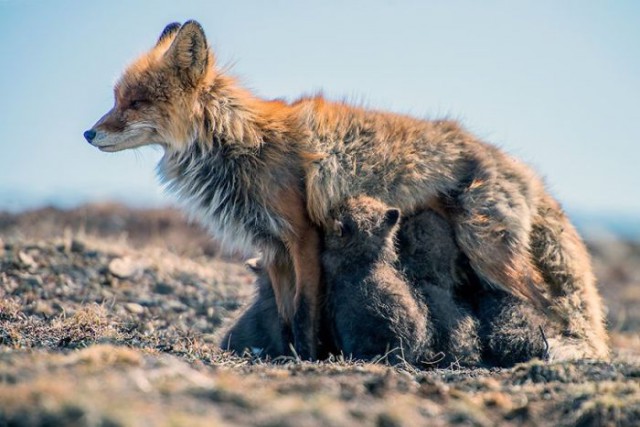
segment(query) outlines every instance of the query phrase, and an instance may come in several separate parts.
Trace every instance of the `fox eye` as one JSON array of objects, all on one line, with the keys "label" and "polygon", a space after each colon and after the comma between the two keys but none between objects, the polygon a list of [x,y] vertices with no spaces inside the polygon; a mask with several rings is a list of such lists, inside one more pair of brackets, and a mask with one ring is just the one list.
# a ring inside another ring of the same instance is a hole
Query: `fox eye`
[{"label": "fox eye", "polygon": [[148,103],[148,101],[141,99],[130,101],[129,108],[136,110],[144,106]]}]

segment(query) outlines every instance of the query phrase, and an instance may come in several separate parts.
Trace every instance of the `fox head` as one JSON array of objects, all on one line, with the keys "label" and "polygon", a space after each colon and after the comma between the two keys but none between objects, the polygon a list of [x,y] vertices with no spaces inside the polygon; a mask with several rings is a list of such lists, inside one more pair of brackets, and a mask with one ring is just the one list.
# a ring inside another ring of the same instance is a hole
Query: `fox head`
[{"label": "fox head", "polygon": [[332,228],[325,231],[325,244],[326,250],[336,252],[348,257],[363,256],[369,255],[375,256],[388,249],[394,249],[394,239],[397,233],[400,216],[400,211],[395,208],[391,208],[380,201],[366,196],[359,196],[348,199],[333,212],[334,223]]},{"label": "fox head", "polygon": [[113,108],[97,121],[92,128],[84,132],[84,136],[90,144],[104,151],[113,152],[157,143],[165,148],[178,148],[194,137],[193,116],[198,108],[198,99],[204,88],[211,85],[215,77],[214,58],[210,50],[202,27],[195,21],[189,21],[182,25],[175,23],[169,24],[161,34],[155,46],[127,68],[115,86],[114,90],[115,102]]}]

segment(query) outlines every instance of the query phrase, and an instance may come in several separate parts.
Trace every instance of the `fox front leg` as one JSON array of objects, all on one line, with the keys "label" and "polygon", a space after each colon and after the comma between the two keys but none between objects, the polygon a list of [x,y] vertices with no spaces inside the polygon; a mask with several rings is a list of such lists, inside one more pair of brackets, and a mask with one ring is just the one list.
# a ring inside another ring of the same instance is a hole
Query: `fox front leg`
[{"label": "fox front leg", "polygon": [[295,273],[295,284],[294,309],[292,327],[295,349],[299,357],[306,360],[317,358],[318,337],[320,320],[320,296],[322,292],[322,276],[320,252],[320,232],[315,226],[309,225],[304,231],[298,234],[297,239],[290,244],[290,255],[292,259]]}]

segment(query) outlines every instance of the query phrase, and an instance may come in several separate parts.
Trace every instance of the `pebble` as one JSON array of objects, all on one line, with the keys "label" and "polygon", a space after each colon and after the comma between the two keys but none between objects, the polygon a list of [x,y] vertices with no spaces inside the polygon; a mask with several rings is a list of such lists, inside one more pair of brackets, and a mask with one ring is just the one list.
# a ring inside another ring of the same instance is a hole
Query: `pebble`
[{"label": "pebble", "polygon": [[18,254],[19,261],[26,267],[29,269],[35,269],[37,266],[37,264],[31,255],[21,250]]},{"label": "pebble", "polygon": [[121,279],[125,279],[129,278],[133,276],[140,271],[140,266],[133,261],[129,258],[116,258],[111,261],[108,266],[109,272],[115,276]]},{"label": "pebble", "polygon": [[76,239],[73,239],[71,243],[70,250],[73,252],[77,253],[81,253],[85,251],[86,247],[86,245],[82,242]]},{"label": "pebble", "polygon": [[182,313],[188,310],[188,307],[184,304],[179,301],[175,300],[169,300],[163,305],[168,309],[178,313]]},{"label": "pebble", "polygon": [[164,295],[168,295],[173,293],[174,292],[174,288],[170,285],[161,281],[154,286],[154,292],[158,294]]},{"label": "pebble", "polygon": [[144,312],[144,308],[142,305],[135,303],[131,302],[125,304],[125,309],[131,313],[134,314],[141,314]]}]

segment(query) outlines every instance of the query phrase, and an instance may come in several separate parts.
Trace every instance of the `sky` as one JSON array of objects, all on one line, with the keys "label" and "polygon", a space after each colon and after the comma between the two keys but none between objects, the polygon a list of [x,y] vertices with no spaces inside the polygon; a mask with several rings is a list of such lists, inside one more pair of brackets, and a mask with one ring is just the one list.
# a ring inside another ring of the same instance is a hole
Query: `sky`
[{"label": "sky", "polygon": [[425,118],[454,117],[481,138],[530,163],[545,179],[550,190],[569,211],[640,216],[640,1],[458,1],[278,1],[142,1],[0,0],[0,208],[13,210],[53,203],[64,206],[85,202],[115,200],[139,206],[172,204],[172,196],[165,196],[155,176],[155,165],[162,154],[161,149],[147,148],[117,153],[103,153],[86,143],[81,134],[113,105],[112,86],[126,65],[153,45],[165,25],[174,21],[199,20],[220,63],[231,66],[231,73],[260,97],[293,99],[322,91],[325,96]]}]

